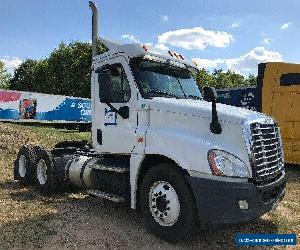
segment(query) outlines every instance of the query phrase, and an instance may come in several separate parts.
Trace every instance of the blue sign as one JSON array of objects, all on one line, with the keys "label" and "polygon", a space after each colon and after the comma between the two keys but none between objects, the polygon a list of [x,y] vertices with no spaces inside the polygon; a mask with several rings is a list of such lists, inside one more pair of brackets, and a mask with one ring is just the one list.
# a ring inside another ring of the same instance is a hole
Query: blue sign
[{"label": "blue sign", "polygon": [[65,98],[65,100],[57,107],[55,109],[44,112],[38,112],[36,116],[37,121],[38,120],[46,120],[50,121],[55,120],[76,121],[80,121],[89,122],[91,121],[91,102],[92,101],[83,99],[75,98]]}]

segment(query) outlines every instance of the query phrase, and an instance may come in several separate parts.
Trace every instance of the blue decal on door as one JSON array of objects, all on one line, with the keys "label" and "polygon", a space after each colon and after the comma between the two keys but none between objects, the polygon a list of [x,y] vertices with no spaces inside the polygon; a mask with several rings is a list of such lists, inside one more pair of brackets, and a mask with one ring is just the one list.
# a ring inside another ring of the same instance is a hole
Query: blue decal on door
[{"label": "blue decal on door", "polygon": [[115,112],[110,109],[105,108],[105,112],[104,123],[105,121],[104,125],[107,126],[111,125],[116,126],[117,124],[117,116],[116,112]]}]

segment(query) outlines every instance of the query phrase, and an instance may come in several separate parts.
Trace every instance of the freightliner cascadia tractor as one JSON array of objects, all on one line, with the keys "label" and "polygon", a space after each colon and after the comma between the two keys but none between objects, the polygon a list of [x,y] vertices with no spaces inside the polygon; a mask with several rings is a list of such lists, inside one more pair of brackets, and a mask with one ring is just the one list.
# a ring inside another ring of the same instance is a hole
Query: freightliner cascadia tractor
[{"label": "freightliner cascadia tractor", "polygon": [[281,137],[276,121],[261,113],[217,103],[215,89],[206,87],[200,92],[194,78],[197,69],[191,61],[176,53],[169,52],[165,55],[153,52],[148,48],[139,44],[120,45],[101,40],[109,50],[103,54],[97,55],[97,8],[94,3],[90,2],[93,15],[92,24],[93,61],[91,67],[92,131],[92,142],[78,141],[67,141],[58,143],[50,152],[41,147],[25,145],[21,148],[16,159],[14,171],[15,178],[24,184],[35,184],[43,193],[53,193],[57,188],[67,184],[81,188],[83,192],[93,196],[127,204],[133,209],[140,210],[150,231],[167,241],[175,242],[191,234],[199,223],[238,223],[252,220],[275,208],[284,196],[285,176]]}]

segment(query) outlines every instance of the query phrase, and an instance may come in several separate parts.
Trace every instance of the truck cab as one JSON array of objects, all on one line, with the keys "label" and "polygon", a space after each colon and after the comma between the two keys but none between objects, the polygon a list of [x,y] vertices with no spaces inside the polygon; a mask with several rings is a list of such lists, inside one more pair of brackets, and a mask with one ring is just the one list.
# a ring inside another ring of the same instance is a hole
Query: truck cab
[{"label": "truck cab", "polygon": [[[152,199],[149,191],[154,188],[168,197],[168,192],[161,191],[160,185],[151,187],[147,194],[140,194],[140,190],[143,179],[150,169],[167,162],[168,175],[172,176],[173,172],[182,176],[194,202],[200,222],[222,222],[231,223],[245,221],[258,217],[275,207],[284,195],[284,180],[285,176],[280,132],[276,122],[272,118],[260,113],[221,104],[215,105],[221,130],[218,134],[210,130],[213,110],[212,103],[205,100],[197,86],[194,77],[197,69],[192,62],[175,53],[158,54],[139,44],[131,44],[112,47],[105,53],[94,58],[92,68],[92,82],[93,122],[92,129],[94,149],[100,154],[128,156],[130,168],[130,187],[131,207],[135,209],[142,195]],[[172,220],[160,212],[156,215],[157,210],[151,209],[151,205],[158,207],[150,202],[149,206],[153,218],[159,225],[171,227],[164,220]],[[181,200],[175,188],[170,183],[170,188],[175,190],[169,196]],[[177,212],[175,203],[172,224]]]}]

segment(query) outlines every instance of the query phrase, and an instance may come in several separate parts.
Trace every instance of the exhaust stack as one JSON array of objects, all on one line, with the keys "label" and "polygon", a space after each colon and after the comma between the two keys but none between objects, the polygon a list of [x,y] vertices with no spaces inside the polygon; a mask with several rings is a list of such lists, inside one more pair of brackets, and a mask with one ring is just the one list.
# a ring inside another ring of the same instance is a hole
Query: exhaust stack
[{"label": "exhaust stack", "polygon": [[92,11],[92,58],[93,58],[98,54],[97,51],[98,32],[98,10],[96,5],[93,1],[89,1],[89,5]]}]

